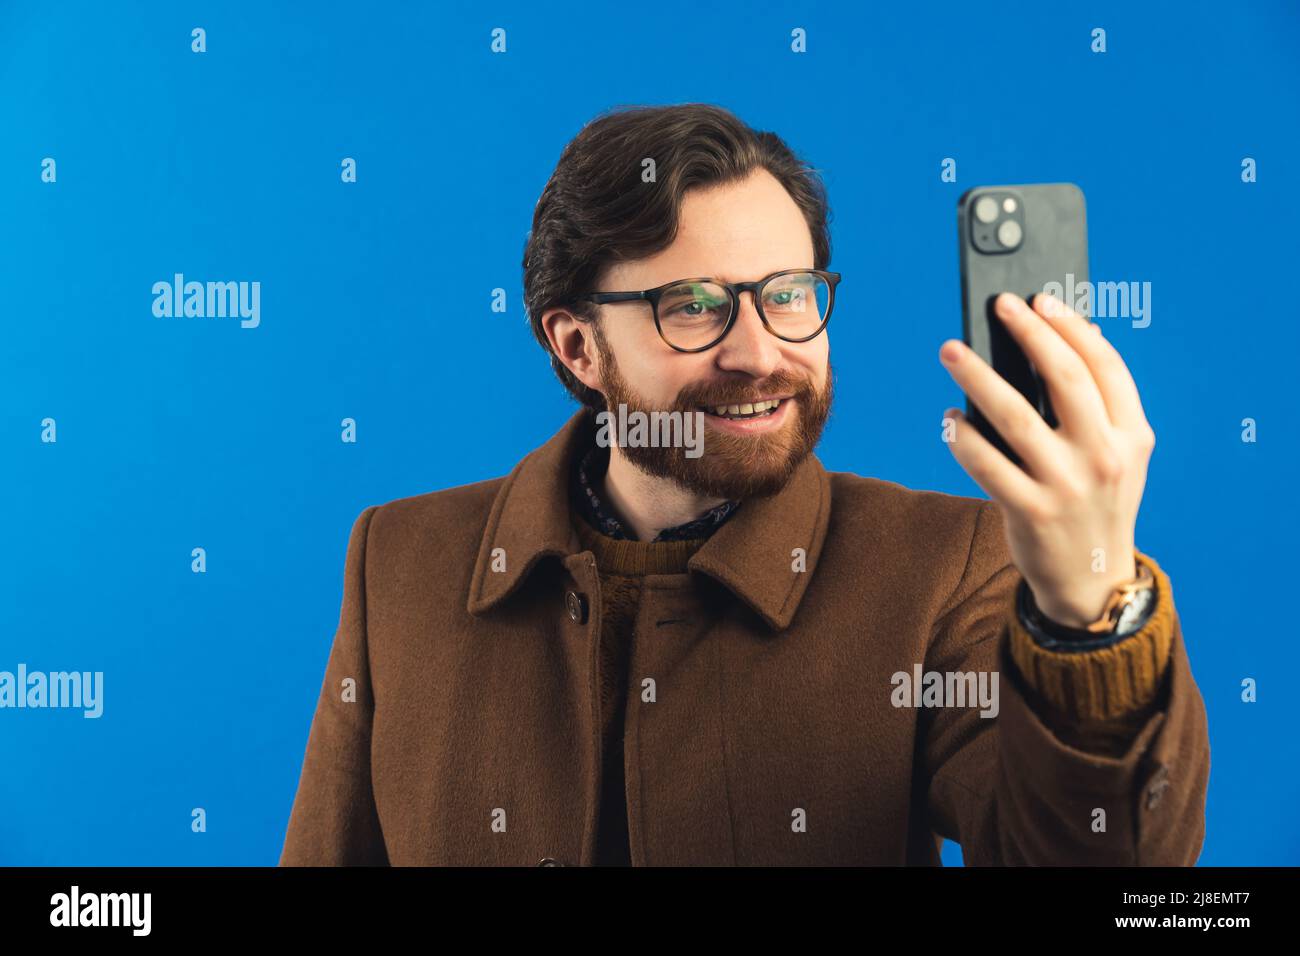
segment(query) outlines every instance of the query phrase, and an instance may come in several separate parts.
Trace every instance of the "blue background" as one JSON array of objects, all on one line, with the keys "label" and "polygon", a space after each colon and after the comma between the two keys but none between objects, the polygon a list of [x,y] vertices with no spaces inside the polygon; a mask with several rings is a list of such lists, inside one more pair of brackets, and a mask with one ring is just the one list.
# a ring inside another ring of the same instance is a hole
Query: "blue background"
[{"label": "blue background", "polygon": [[[105,716],[86,721],[77,710],[0,710],[0,864],[275,864],[339,610],[347,532],[366,505],[504,474],[574,410],[525,326],[520,260],[534,205],[564,144],[597,113],[619,104],[712,101],[781,136],[824,173],[834,211],[832,268],[844,274],[832,336],[838,402],[819,454],[827,467],[983,498],[940,439],[941,410],[963,399],[936,357],[942,340],[960,336],[954,204],[974,184],[1074,181],[1087,193],[1093,278],[1153,282],[1151,327],[1102,320],[1132,369],[1157,438],[1136,541],[1170,573],[1191,659],[1210,717],[1212,764],[1203,864],[1297,864],[1300,854],[1293,688],[1300,661],[1292,618],[1297,521],[1290,394],[1300,342],[1295,301],[1300,13],[1294,3],[895,5],[741,2],[605,6],[464,5],[0,4],[0,204],[5,216],[0,431],[9,540],[0,559],[0,669],[105,671]],[[235,319],[155,319],[151,286],[178,271],[193,279],[261,281],[261,327],[243,330]],[[791,28],[807,29],[808,53],[790,53]],[[44,417],[58,419],[58,444],[39,441]],[[507,29],[507,54],[489,52],[492,28]],[[343,417],[358,421],[358,444],[339,441]],[[207,574],[190,572],[193,547],[207,548]],[[191,833],[191,808],[207,809],[208,832]],[[357,158],[358,182],[339,181],[344,156]],[[1243,185],[1240,162],[1255,157],[1260,181]],[[1244,677],[1258,680],[1258,703],[1239,701]],[[192,27],[207,29],[207,53],[190,52]],[[1107,29],[1107,53],[1089,52],[1095,26]],[[44,157],[57,159],[58,183],[40,181]],[[1244,417],[1258,421],[1258,443],[1241,442]],[[940,181],[943,158],[957,159],[957,183]],[[507,290],[508,312],[490,311],[495,287]]]}]

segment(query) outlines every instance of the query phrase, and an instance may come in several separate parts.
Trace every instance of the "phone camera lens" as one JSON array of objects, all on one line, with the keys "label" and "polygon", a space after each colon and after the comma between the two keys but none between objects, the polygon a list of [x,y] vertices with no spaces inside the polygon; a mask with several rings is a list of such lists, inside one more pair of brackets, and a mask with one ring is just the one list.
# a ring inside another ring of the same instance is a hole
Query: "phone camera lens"
[{"label": "phone camera lens", "polygon": [[1023,234],[1020,225],[1014,220],[1006,220],[998,227],[997,234],[998,240],[1005,246],[1009,248],[1014,248],[1020,244]]},{"label": "phone camera lens", "polygon": [[998,205],[995,199],[989,196],[984,196],[977,201],[975,205],[975,214],[978,220],[984,223],[991,223],[998,217]]}]

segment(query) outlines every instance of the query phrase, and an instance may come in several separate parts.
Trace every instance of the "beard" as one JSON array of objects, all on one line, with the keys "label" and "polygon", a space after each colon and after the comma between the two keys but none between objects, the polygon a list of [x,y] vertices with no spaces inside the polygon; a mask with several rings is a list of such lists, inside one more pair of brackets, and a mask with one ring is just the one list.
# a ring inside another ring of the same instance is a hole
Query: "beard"
[{"label": "beard", "polygon": [[791,395],[792,407],[786,411],[787,420],[771,432],[749,435],[726,432],[709,424],[711,416],[705,413],[704,453],[696,458],[686,457],[684,447],[618,446],[621,453],[638,468],[651,476],[668,479],[691,493],[733,500],[772,495],[780,491],[819,441],[830,412],[833,395],[833,374],[828,360],[825,386],[819,391],[811,380],[780,369],[761,382],[742,383],[692,384],[684,388],[667,408],[653,408],[627,385],[600,330],[594,336],[601,361],[606,409],[615,414],[620,404],[626,405],[628,413],[662,411],[694,415],[703,406],[743,403],[765,395]]}]

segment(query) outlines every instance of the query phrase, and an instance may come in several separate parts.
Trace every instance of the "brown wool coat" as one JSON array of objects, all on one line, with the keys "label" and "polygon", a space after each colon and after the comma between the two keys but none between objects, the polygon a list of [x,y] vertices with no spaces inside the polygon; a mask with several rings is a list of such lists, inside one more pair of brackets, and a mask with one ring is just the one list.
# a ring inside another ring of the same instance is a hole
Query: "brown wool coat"
[{"label": "brown wool coat", "polygon": [[[691,558],[688,573],[647,576],[631,642],[624,742],[628,822],[633,865],[939,864],[937,833],[961,843],[966,864],[1191,865],[1202,847],[1209,755],[1204,705],[1191,673],[1176,613],[1166,611],[1161,695],[1113,757],[1063,743],[1010,657],[1008,615],[1019,573],[1011,563],[996,502],[911,489],[888,481],[828,471],[811,455],[778,496],[747,501]],[[596,679],[602,601],[594,557],[581,549],[568,512],[568,464],[591,426],[581,411],[507,476],[366,508],[353,526],[346,559],[343,601],[284,842],[281,865],[516,865],[592,863],[599,807],[601,746]],[[999,672],[999,714],[981,718],[979,707],[894,707],[892,674],[923,670]],[[795,570],[795,548],[806,551],[806,570]]]}]

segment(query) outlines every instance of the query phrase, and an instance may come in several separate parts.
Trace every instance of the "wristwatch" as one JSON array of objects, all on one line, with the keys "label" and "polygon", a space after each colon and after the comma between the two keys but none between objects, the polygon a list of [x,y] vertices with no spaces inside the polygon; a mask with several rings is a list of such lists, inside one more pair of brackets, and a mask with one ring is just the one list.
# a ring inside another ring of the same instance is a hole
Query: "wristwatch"
[{"label": "wristwatch", "polygon": [[1018,585],[1016,607],[1021,623],[1039,645],[1049,649],[1075,651],[1084,651],[1106,646],[1141,629],[1150,618],[1155,606],[1157,596],[1154,576],[1149,566],[1139,560],[1137,577],[1116,587],[1110,595],[1104,608],[1097,620],[1083,627],[1071,627],[1052,621],[1043,614],[1034,601],[1031,589],[1023,578]]}]

